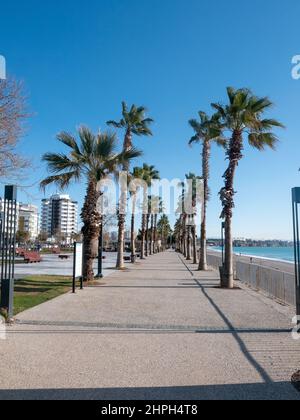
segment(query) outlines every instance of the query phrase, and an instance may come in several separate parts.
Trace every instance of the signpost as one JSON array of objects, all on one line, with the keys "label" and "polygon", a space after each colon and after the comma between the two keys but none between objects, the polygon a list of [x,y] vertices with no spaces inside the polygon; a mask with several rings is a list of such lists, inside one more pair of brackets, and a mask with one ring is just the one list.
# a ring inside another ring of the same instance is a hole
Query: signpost
[{"label": "signpost", "polygon": [[292,191],[293,215],[293,222],[294,242],[295,264],[295,270],[296,292],[296,313],[299,325],[300,323],[300,239],[299,220],[299,216],[300,194],[300,187],[296,188],[293,188]]},{"label": "signpost", "polygon": [[102,220],[100,228],[100,232],[98,246],[98,272],[96,278],[103,278],[103,222]]},{"label": "signpost", "polygon": [[73,271],[73,284],[72,289],[73,293],[76,293],[76,279],[80,279],[81,283],[80,288],[82,291],[83,287],[82,267],[83,257],[83,245],[84,244],[75,242],[74,245],[74,250]]},{"label": "signpost", "polygon": [[4,199],[2,203],[1,224],[0,222],[1,232],[0,239],[1,261],[1,298],[0,307],[6,311],[8,320],[13,319],[14,279],[15,252],[16,244],[16,233],[18,220],[17,219],[17,187],[9,185],[5,187],[5,192]]}]

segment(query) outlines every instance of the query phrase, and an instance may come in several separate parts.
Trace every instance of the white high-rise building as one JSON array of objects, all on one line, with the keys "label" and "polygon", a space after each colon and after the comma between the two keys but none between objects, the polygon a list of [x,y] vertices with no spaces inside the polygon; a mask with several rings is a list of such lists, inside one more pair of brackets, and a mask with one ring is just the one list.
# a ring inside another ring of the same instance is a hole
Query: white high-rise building
[{"label": "white high-rise building", "polygon": [[37,239],[39,231],[39,217],[38,210],[37,206],[36,206],[29,204],[24,204],[20,203],[18,207],[19,207],[19,211],[18,215],[19,225],[18,229],[29,234],[30,240],[34,240]]},{"label": "white high-rise building", "polygon": [[[0,202],[0,213],[1,225],[1,229],[10,234],[14,234],[14,230],[13,225],[14,227],[13,220],[10,214],[13,214],[12,208],[12,204],[9,205],[10,212],[9,210],[8,212],[8,206],[7,202],[6,205],[1,197]],[[15,228],[18,229],[19,211],[19,203],[16,203],[16,224]]]},{"label": "white high-rise building", "polygon": [[[16,206],[16,223],[17,221],[16,230],[28,233],[30,240],[35,240],[38,236],[38,224],[39,220],[38,209],[37,207],[31,204],[23,204],[17,203]],[[7,232],[8,228],[12,226],[12,221],[6,208],[6,215],[4,215],[5,207],[3,199],[0,199],[0,211],[2,222],[5,223],[5,229]],[[11,219],[8,222],[8,216]]]},{"label": "white high-rise building", "polygon": [[69,195],[56,194],[47,199],[42,200],[41,222],[40,229],[41,233],[47,234],[49,238],[61,236],[64,237],[67,242],[70,242],[72,236],[78,232],[77,211],[78,213],[78,202],[72,201]]}]

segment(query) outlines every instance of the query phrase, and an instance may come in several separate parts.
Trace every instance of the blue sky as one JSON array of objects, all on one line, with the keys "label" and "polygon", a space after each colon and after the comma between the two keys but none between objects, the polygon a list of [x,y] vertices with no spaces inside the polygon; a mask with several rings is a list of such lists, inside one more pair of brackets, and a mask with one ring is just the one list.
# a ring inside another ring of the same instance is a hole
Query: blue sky
[{"label": "blue sky", "polygon": [[[183,177],[189,171],[200,173],[200,147],[188,148],[187,142],[192,133],[186,122],[201,109],[210,112],[210,102],[226,100],[225,86],[249,87],[259,95],[269,95],[276,105],[271,114],[286,125],[287,129],[279,133],[281,142],[276,153],[271,151],[260,153],[245,147],[245,157],[238,169],[236,184],[235,235],[257,238],[291,238],[291,219],[290,188],[299,185],[300,147],[300,82],[291,78],[291,58],[300,52],[299,24],[300,4],[298,0],[255,0],[248,2],[233,0],[212,2],[207,0],[66,0],[62,1],[15,0],[1,3],[0,53],[6,57],[9,74],[24,80],[33,117],[30,121],[28,132],[20,147],[33,161],[33,169],[23,185],[30,185],[39,181],[46,173],[40,158],[46,151],[62,151],[54,138],[60,130],[74,131],[83,122],[94,129],[105,128],[105,120],[119,118],[121,101],[146,105],[155,121],[153,139],[136,139],[136,145],[144,150],[142,161],[156,165],[165,178]],[[226,164],[222,150],[213,149],[211,165],[211,182],[212,196],[209,208],[208,232],[211,237],[219,234],[220,203],[217,194],[222,185],[222,177]],[[43,196],[36,186],[21,193],[22,200],[38,202]],[[70,188],[71,197],[82,202],[85,185]]]}]

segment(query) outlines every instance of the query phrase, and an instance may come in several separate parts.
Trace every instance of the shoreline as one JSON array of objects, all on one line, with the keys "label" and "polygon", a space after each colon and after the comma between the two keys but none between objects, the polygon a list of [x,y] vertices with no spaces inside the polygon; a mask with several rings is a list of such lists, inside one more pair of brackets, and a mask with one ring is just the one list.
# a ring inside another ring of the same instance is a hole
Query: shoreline
[{"label": "shoreline", "polygon": [[[262,260],[272,261],[274,262],[278,262],[295,265],[293,261],[276,258],[267,257],[250,254],[238,253],[234,252],[234,256],[239,257],[244,257]],[[223,253],[221,252],[223,251],[212,248],[208,248],[208,251],[212,251],[218,253]]]},{"label": "shoreline", "polygon": [[[234,253],[234,261],[237,262],[237,261],[242,262],[250,263],[262,266],[267,267],[290,274],[294,274],[295,270],[294,267],[294,263],[290,261],[276,259],[272,259],[267,257],[248,255],[243,254],[241,255]],[[208,253],[215,255],[220,256],[221,251],[210,248],[208,248]]]}]

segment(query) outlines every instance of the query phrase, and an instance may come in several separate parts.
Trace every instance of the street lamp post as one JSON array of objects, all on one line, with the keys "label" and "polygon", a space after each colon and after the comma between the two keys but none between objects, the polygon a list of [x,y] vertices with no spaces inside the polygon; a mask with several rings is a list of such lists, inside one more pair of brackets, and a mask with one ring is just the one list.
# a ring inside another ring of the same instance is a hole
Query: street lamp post
[{"label": "street lamp post", "polygon": [[98,251],[98,272],[96,278],[103,278],[103,221],[101,222],[99,238]]},{"label": "street lamp post", "polygon": [[299,215],[300,193],[300,187],[296,188],[293,188],[292,192],[293,212],[293,222],[294,244],[295,266],[295,275],[296,297],[296,313],[298,321],[298,324],[300,324],[300,242],[299,219]]}]

